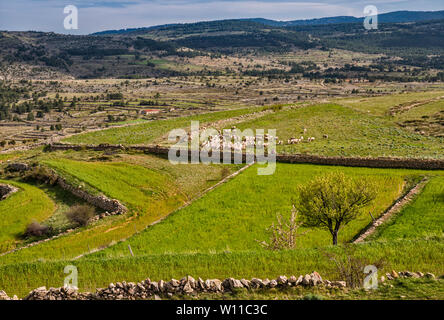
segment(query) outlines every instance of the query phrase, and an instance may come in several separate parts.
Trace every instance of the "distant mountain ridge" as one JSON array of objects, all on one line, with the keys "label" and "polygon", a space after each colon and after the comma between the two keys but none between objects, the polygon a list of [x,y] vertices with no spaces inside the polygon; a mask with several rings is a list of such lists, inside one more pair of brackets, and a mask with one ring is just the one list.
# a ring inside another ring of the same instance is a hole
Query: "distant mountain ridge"
[{"label": "distant mountain ridge", "polygon": [[[273,27],[281,27],[310,26],[333,24],[356,23],[363,23],[365,17],[341,16],[313,19],[286,21],[280,21],[262,18],[231,19],[211,21],[212,22],[235,21],[244,21],[260,23],[260,24]],[[397,11],[378,15],[378,23],[404,23],[424,21],[444,19],[444,10],[440,11]],[[149,31],[157,29],[168,28],[172,29],[179,26],[196,24],[204,22],[197,22],[195,23],[186,23],[168,24],[149,27],[133,28],[114,30],[108,30],[94,33],[91,35],[104,35],[121,34],[144,31]]]}]

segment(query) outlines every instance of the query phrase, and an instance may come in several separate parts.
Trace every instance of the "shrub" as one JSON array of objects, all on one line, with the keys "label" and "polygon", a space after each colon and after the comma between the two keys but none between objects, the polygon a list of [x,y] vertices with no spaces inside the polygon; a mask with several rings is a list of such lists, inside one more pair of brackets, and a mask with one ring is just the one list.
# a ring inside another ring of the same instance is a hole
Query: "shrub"
[{"label": "shrub", "polygon": [[30,181],[28,180],[42,182],[50,185],[54,185],[57,181],[58,178],[56,174],[51,170],[45,167],[39,166],[38,166],[27,172],[25,176],[22,178],[26,181]]},{"label": "shrub", "polygon": [[51,230],[51,228],[45,225],[42,225],[37,222],[34,221],[28,225],[24,233],[25,237],[30,237],[34,236],[35,237],[39,237],[50,234]]},{"label": "shrub", "polygon": [[364,279],[366,275],[364,271],[365,266],[372,265],[378,269],[382,268],[385,264],[385,260],[382,258],[376,261],[371,261],[370,259],[358,257],[356,253],[356,246],[345,245],[344,248],[345,256],[340,256],[337,254],[329,253],[325,252],[324,254],[332,261],[334,262],[337,272],[341,278],[341,279],[346,281],[347,285],[352,288],[358,288],[363,286]]},{"label": "shrub", "polygon": [[92,206],[86,205],[77,205],[72,207],[66,212],[65,213],[66,217],[72,222],[80,226],[84,226],[88,225],[89,221],[95,214],[95,210]]},{"label": "shrub", "polygon": [[224,166],[222,169],[221,174],[221,178],[223,179],[227,177],[231,174],[231,171],[229,167]]}]

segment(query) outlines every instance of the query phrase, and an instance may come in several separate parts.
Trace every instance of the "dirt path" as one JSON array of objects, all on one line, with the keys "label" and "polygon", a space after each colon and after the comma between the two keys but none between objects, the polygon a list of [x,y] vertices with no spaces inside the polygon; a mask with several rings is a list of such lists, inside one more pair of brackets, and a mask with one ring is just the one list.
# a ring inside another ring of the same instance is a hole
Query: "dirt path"
[{"label": "dirt path", "polygon": [[364,242],[366,238],[373,234],[376,230],[378,226],[379,226],[388,220],[392,216],[397,213],[401,211],[401,209],[411,202],[416,195],[420,193],[428,182],[428,178],[426,177],[419,182],[410,189],[406,194],[402,196],[377,219],[373,222],[371,226],[355,240],[354,239],[353,243],[357,243]]}]

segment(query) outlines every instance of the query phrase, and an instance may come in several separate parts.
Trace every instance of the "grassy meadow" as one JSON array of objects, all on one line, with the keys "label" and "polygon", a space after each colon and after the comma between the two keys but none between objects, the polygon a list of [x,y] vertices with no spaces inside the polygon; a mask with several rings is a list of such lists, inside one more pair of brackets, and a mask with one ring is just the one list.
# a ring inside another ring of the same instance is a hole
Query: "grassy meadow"
[{"label": "grassy meadow", "polygon": [[413,104],[418,102],[422,102],[437,98],[444,97],[444,91],[438,90],[429,90],[431,91],[415,92],[410,92],[393,94],[376,97],[371,97],[349,98],[334,100],[340,104],[362,112],[377,116],[387,116],[390,108],[403,104]]},{"label": "grassy meadow", "polygon": [[1,184],[10,184],[20,189],[5,200],[0,201],[0,253],[13,249],[21,241],[18,237],[23,233],[29,223],[35,221],[39,222],[43,221],[52,215],[55,209],[55,203],[43,191],[36,187],[28,184],[5,180],[0,180]]},{"label": "grassy meadow", "polygon": [[[410,203],[380,227],[366,242],[352,245],[357,255],[370,261],[385,260],[380,274],[393,270],[408,270],[444,274],[444,246],[443,235],[444,213],[444,171],[360,168],[278,163],[274,175],[257,176],[258,165],[254,165],[187,206],[182,207],[228,175],[240,169],[243,165],[207,165],[199,164],[173,165],[168,160],[151,155],[128,152],[61,151],[44,153],[41,148],[19,153],[0,155],[0,167],[4,167],[7,160],[34,162],[52,168],[74,185],[93,193],[117,199],[129,208],[125,215],[107,217],[84,227],[78,228],[56,239],[0,257],[0,289],[11,295],[25,296],[30,290],[41,286],[58,287],[63,285],[63,268],[69,264],[77,265],[79,272],[79,286],[82,291],[90,291],[117,281],[139,281],[149,277],[153,280],[180,278],[187,275],[204,278],[274,278],[283,274],[290,276],[319,271],[324,278],[332,280],[341,278],[326,253],[333,253],[345,258],[345,247],[372,222],[372,217],[377,218],[414,183],[427,176],[430,182]],[[424,135],[399,125],[411,120],[424,119],[442,111],[441,101],[428,101],[444,95],[442,90],[361,98],[335,99],[333,103],[305,105],[287,104],[271,112],[236,123],[238,129],[276,129],[280,140],[286,141],[291,137],[316,137],[314,142],[291,145],[278,145],[278,153],[300,153],[333,156],[391,156],[413,158],[443,158],[443,138]],[[378,186],[376,199],[361,211],[359,217],[339,231],[339,246],[331,246],[331,235],[325,230],[300,228],[301,235],[294,250],[268,251],[258,243],[269,240],[269,228],[278,214],[289,217],[292,206],[298,202],[298,187],[325,173],[340,170],[351,179],[368,179]],[[82,202],[53,187],[24,183],[18,178],[0,181],[18,186],[21,190],[0,204],[0,253],[22,244],[18,236],[33,219],[66,231],[69,226],[63,214],[70,206]],[[191,120],[199,120],[202,125],[267,109],[256,107],[222,111],[165,120],[145,121],[129,126],[79,134],[62,140],[70,143],[163,144],[169,131],[176,128],[189,128]],[[411,103],[421,104],[393,116],[389,115],[390,108]],[[231,127],[232,123],[228,121],[221,126]]]},{"label": "grassy meadow", "polygon": [[[162,279],[167,280],[172,278],[179,279],[187,275],[207,279],[233,277],[238,279],[243,278],[250,279],[254,277],[273,279],[280,275],[296,275],[309,273],[316,269],[324,278],[332,280],[341,279],[334,265],[325,253],[332,253],[344,258],[344,251],[342,246],[327,246],[323,248],[304,248],[296,250],[272,251],[257,251],[206,253],[175,253],[159,255],[136,256],[132,257],[128,251],[125,257],[113,258],[84,258],[74,261],[70,260],[23,262],[0,266],[0,287],[9,294],[16,294],[23,297],[31,290],[39,286],[58,287],[63,286],[63,280],[66,276],[63,271],[66,265],[75,265],[79,272],[79,288],[83,291],[93,291],[97,288],[108,286],[110,282],[125,281],[140,281],[149,278],[155,281]],[[378,271],[382,274],[393,269],[432,272],[436,274],[444,274],[444,241],[439,240],[410,240],[383,242],[371,242],[355,245],[357,256],[373,261],[384,259],[385,263],[383,268]]]},{"label": "grassy meadow", "polygon": [[410,205],[406,207],[394,217],[379,227],[377,233],[371,238],[374,239],[388,241],[402,239],[415,239],[420,238],[424,239],[438,237],[443,238],[444,234],[444,176],[438,176],[432,178],[425,187],[420,196],[417,196]]},{"label": "grassy meadow", "polygon": [[[442,138],[422,136],[394,125],[392,121],[383,117],[367,115],[347,107],[336,104],[318,104],[294,109],[278,111],[260,118],[238,124],[237,127],[242,130],[249,128],[254,129],[276,129],[279,139],[283,141],[284,145],[277,145],[277,153],[296,153],[313,154],[329,156],[351,156],[372,157],[381,156],[423,158],[443,158]],[[306,141],[308,137],[314,137],[315,141],[291,145],[287,145],[287,140],[293,137],[298,138],[303,135]],[[303,128],[308,129],[304,134]],[[328,138],[323,137],[328,134]]]},{"label": "grassy meadow", "polygon": [[[306,182],[323,173],[340,170],[353,179],[367,178],[378,185],[377,198],[365,209],[359,217],[341,230],[339,236],[339,242],[348,242],[372,221],[369,212],[376,218],[402,194],[406,179],[416,179],[425,172],[417,171],[359,168],[344,168],[310,165],[277,164],[276,174],[268,176],[257,176],[257,167],[251,167],[237,177],[182,210],[175,213],[162,222],[151,227],[126,242],[91,255],[93,257],[118,257],[127,255],[127,245],[130,244],[135,254],[141,255],[152,254],[188,253],[202,252],[209,253],[231,251],[246,251],[251,250],[264,251],[257,241],[268,240],[269,235],[266,230],[276,219],[276,213],[289,217],[292,204],[297,203],[297,186]],[[300,230],[309,232],[297,239],[298,248],[320,247],[331,244],[331,236],[326,230]]]}]

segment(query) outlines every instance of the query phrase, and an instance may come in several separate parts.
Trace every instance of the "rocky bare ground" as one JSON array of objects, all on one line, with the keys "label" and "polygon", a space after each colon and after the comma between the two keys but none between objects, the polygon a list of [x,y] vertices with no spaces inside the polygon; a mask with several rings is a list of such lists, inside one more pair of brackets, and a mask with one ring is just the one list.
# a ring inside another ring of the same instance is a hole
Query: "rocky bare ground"
[{"label": "rocky bare ground", "polygon": [[[322,286],[327,287],[346,288],[348,284],[344,281],[331,281],[322,279],[319,273],[315,271],[310,274],[289,277],[281,276],[274,280],[253,278],[252,280],[228,278],[224,280],[214,279],[203,280],[199,277],[197,280],[190,276],[185,277],[180,280],[173,279],[167,282],[161,280],[157,282],[147,279],[138,283],[128,282],[122,282],[112,283],[106,288],[97,289],[95,293],[85,292],[80,292],[75,288],[70,287],[52,288],[40,287],[30,292],[23,300],[134,300],[170,298],[174,295],[180,296],[185,295],[193,296],[202,293],[219,293],[232,292],[238,289],[245,289],[250,290],[294,287],[298,286],[307,287]],[[404,271],[398,272],[394,271],[381,277],[381,281],[392,280],[398,278],[421,278],[423,277],[435,279],[435,275],[427,273]],[[0,291],[0,300],[20,300],[15,296],[11,298],[3,291]]]}]

